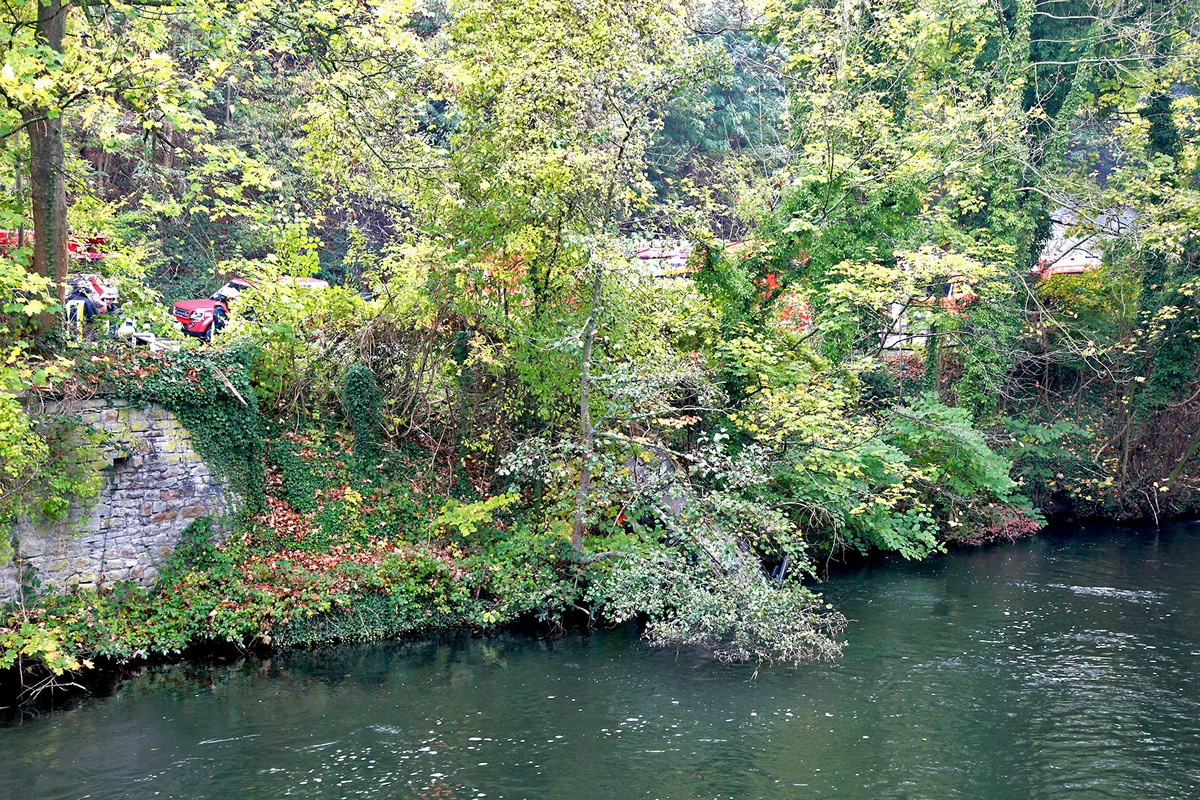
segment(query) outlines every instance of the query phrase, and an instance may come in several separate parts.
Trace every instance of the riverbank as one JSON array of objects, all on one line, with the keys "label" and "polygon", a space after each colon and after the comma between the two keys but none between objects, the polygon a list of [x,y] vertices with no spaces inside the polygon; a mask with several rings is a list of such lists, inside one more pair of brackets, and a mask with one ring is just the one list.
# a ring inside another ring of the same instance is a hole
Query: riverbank
[{"label": "riverbank", "polygon": [[418,637],[402,642],[286,650],[266,658],[145,669],[110,697],[0,731],[7,768],[0,776],[0,792],[35,800],[86,793],[115,798],[159,793],[199,800],[254,791],[265,796],[359,795],[622,800],[638,793],[670,800],[700,797],[790,799],[801,793],[854,800],[867,796],[1084,798],[1097,796],[1183,798],[1194,796],[1200,693],[1195,667],[1200,590],[1188,565],[1200,557],[1194,524],[1153,530],[1055,528],[1036,538],[920,562],[870,561],[837,573],[826,587],[828,598],[851,617],[846,654],[836,663],[766,669],[723,664],[694,649],[663,651],[646,647],[632,629],[579,631],[549,639],[505,634]]},{"label": "riverbank", "polygon": [[[544,565],[574,578],[574,591],[552,608],[511,606],[500,612],[467,582],[473,572],[446,558],[395,547],[300,556],[253,544],[247,534],[216,547],[209,539],[210,527],[202,520],[175,554],[158,587],[147,590],[125,585],[118,590],[42,597],[25,609],[24,619],[53,638],[29,639],[55,649],[51,656],[75,658],[76,663],[55,674],[35,649],[21,667],[0,671],[0,706],[16,717],[59,709],[91,694],[103,694],[125,678],[146,667],[174,663],[222,663],[247,657],[267,657],[287,650],[334,644],[413,639],[436,633],[462,632],[480,636],[504,630],[549,635],[590,627],[597,621],[586,613],[587,588],[581,566],[566,560]],[[839,561],[822,561],[826,580],[896,564],[895,555],[846,553]],[[959,543],[944,560],[964,551],[1001,546],[1016,540]],[[1064,525],[1049,528],[1051,537]],[[1104,527],[1095,521],[1083,527]],[[1137,534],[1139,527],[1123,528]]]},{"label": "riverbank", "polygon": [[[35,594],[0,622],[0,667],[9,667],[0,706],[28,701],[102,684],[129,664],[156,663],[216,653],[262,653],[278,648],[397,639],[439,630],[491,631],[528,621],[552,627],[650,617],[681,618],[693,607],[714,606],[703,626],[746,601],[718,582],[688,596],[677,591],[705,561],[736,563],[742,550],[721,551],[701,536],[677,549],[682,569],[670,564],[666,577],[645,571],[612,583],[613,572],[628,561],[652,564],[656,551],[675,550],[670,519],[630,519],[611,497],[582,558],[574,554],[566,526],[520,494],[485,494],[461,485],[417,448],[370,452],[368,461],[341,426],[312,426],[299,433],[270,421],[242,426],[262,439],[251,451],[263,455],[258,501],[237,518],[222,520],[223,535],[215,536],[214,520],[204,517],[189,527],[152,586],[118,583],[93,592]],[[841,618],[798,581],[807,568],[826,571],[831,563],[818,542],[806,541],[793,553],[769,538],[755,541],[778,568],[789,553],[788,586],[800,587],[798,615],[774,606],[755,635],[767,640],[787,638],[787,620],[816,621],[797,636],[825,631],[829,645],[815,655],[834,655]],[[1034,534],[1040,526],[1030,508],[980,503],[966,516],[943,525],[941,547],[961,547],[1013,540]],[[676,636],[674,643],[714,646],[737,638],[741,621],[735,614],[721,623],[727,627],[707,640]],[[766,567],[755,564],[721,571],[749,575],[748,586],[765,586]],[[880,550],[844,542],[836,558],[852,560]],[[742,657],[769,662],[763,650]],[[629,595],[641,592],[640,605],[628,605]],[[214,449],[226,463],[232,448]],[[717,506],[708,513],[729,514],[731,510]]]}]

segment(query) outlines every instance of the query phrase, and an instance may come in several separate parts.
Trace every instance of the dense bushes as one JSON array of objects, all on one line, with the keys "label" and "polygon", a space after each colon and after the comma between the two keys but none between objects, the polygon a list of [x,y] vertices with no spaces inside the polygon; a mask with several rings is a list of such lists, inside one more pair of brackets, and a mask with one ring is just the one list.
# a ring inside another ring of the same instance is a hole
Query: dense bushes
[{"label": "dense bushes", "polygon": [[[311,53],[251,14],[237,32],[262,38],[258,48],[228,38],[230,58],[201,59],[246,100],[203,107],[204,91],[171,112],[190,138],[160,179],[129,187],[138,211],[79,202],[75,218],[100,220],[147,244],[146,253],[116,261],[144,308],[152,297],[137,277],[153,266],[179,286],[230,271],[258,282],[234,304],[221,349],[169,355],[86,353],[81,374],[175,409],[254,513],[222,546],[196,547],[160,588],[54,600],[30,611],[67,638],[60,653],[125,655],[178,648],[192,639],[305,641],[395,634],[429,624],[494,624],[531,612],[551,619],[573,605],[602,620],[640,616],[660,644],[702,644],[727,657],[794,660],[835,654],[841,620],[803,585],[820,558],[880,550],[918,559],[954,543],[1030,534],[1042,521],[1029,499],[1091,513],[1160,514],[1190,507],[1200,436],[1196,335],[1196,217],[1194,132],[1175,126],[1188,101],[1115,90],[1098,70],[1076,84],[1070,59],[1100,44],[1027,11],[1001,21],[984,5],[889,16],[868,8],[852,25],[821,4],[780,4],[753,33],[744,24],[707,26],[802,55],[772,66],[758,134],[713,138],[703,174],[667,176],[648,154],[665,154],[663,108],[678,118],[727,61],[729,37],[695,42],[691,5],[649,2],[590,17],[572,3],[517,0],[498,5],[467,0],[419,21],[398,5],[386,14],[352,14]],[[1038,285],[1028,280],[1048,211],[1065,186],[1099,208],[1132,208],[1140,230],[1106,249],[1104,271]],[[687,278],[661,278],[632,254],[634,237],[658,226],[696,241]],[[0,269],[9,318],[27,323],[47,309],[45,289]],[[1174,81],[1181,63],[1169,37],[1154,42],[1154,57],[1113,52],[1113,63],[1147,64],[1137,86]],[[1112,157],[1103,187],[1072,136],[1083,130]],[[46,382],[45,365],[22,356],[5,389]],[[322,270],[347,284],[313,292],[281,278]],[[84,620],[111,626],[109,639],[93,641]],[[34,444],[28,426],[11,425],[14,440]],[[1031,90],[1064,77],[1071,92]],[[1035,64],[1031,42],[1057,52]],[[1143,36],[1111,36],[1118,51]],[[125,146],[124,133],[95,152]],[[302,100],[279,88],[303,84]]]}]

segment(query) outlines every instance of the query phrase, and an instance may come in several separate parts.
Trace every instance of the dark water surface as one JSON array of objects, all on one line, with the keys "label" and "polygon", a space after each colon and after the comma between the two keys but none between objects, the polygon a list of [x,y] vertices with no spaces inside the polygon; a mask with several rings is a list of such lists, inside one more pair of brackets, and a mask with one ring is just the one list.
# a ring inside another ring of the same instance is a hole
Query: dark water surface
[{"label": "dark water surface", "polygon": [[150,671],[123,684],[114,695],[0,731],[0,798],[492,798],[566,800],[653,798],[1200,798],[1200,525],[1152,531],[1070,531],[917,564],[874,564],[838,576],[826,587],[829,598],[852,619],[845,657],[835,664],[761,671],[717,664],[699,654],[649,651],[627,629],[541,641],[522,637],[456,638],[289,653],[274,660],[219,668],[173,667]]}]

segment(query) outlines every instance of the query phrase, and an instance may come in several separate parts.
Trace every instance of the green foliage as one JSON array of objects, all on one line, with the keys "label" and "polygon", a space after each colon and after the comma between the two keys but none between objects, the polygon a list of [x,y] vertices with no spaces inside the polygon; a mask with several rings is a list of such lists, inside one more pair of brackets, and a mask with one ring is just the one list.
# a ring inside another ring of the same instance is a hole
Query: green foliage
[{"label": "green foliage", "polygon": [[23,518],[39,524],[66,519],[73,502],[90,500],[97,495],[102,482],[98,449],[100,438],[96,433],[80,426],[77,419],[49,414],[31,414],[24,404],[12,396],[0,395],[0,563],[7,563],[12,555],[11,535],[16,521]]},{"label": "green foliage", "polygon": [[1137,275],[1123,264],[1110,264],[1096,270],[1074,275],[1056,275],[1038,285],[1038,295],[1046,305],[1058,312],[1063,323],[1069,323],[1071,328],[1085,332],[1101,347],[1110,346],[1119,339],[1128,335],[1135,316],[1140,287]]},{"label": "green foliage", "polygon": [[267,451],[268,466],[280,472],[282,495],[290,507],[302,513],[310,513],[316,511],[319,506],[317,495],[319,488],[327,483],[319,473],[321,465],[316,462],[316,453],[310,451],[305,453],[299,444],[282,435],[282,431],[274,431],[276,435],[270,436]]},{"label": "green foliage", "polygon": [[1200,323],[1196,320],[1200,311],[1200,302],[1197,297],[1200,281],[1190,279],[1190,270],[1178,275],[1173,271],[1151,269],[1147,270],[1146,280],[1151,282],[1143,291],[1144,303],[1138,332],[1146,343],[1145,350],[1135,356],[1135,365],[1144,375],[1144,383],[1136,395],[1136,405],[1142,410],[1158,410],[1170,403],[1179,401],[1189,393],[1197,377],[1197,368],[1200,363]]},{"label": "green foliage", "polygon": [[1038,507],[1052,508],[1056,501],[1069,496],[1074,510],[1084,517],[1120,516],[1120,505],[1113,496],[1114,479],[1111,474],[1105,475],[1079,453],[1095,440],[1093,432],[1072,421],[1059,420],[1051,424],[1040,424],[1021,418],[1004,419],[1004,431],[1012,437],[1013,443],[1007,450],[1013,459],[1013,472],[1023,490]]},{"label": "green foliage", "polygon": [[10,669],[22,659],[28,659],[42,666],[56,677],[84,668],[92,668],[92,662],[86,659],[81,661],[63,650],[64,630],[60,627],[26,621],[11,629],[0,627],[0,669]]},{"label": "green foliage", "polygon": [[[223,350],[97,356],[79,366],[84,375],[177,411],[207,457],[259,513],[218,546],[194,530],[159,588],[51,601],[32,612],[68,653],[131,655],[176,650],[195,640],[302,642],[394,636],[433,625],[487,625],[589,605],[597,619],[647,618],[654,642],[709,647],[725,658],[793,661],[836,654],[842,621],[802,585],[817,557],[845,548],[923,558],[950,543],[1027,535],[1042,521],[1026,498],[1107,513],[1135,490],[1157,514],[1160,482],[1189,486],[1200,446],[1193,423],[1197,363],[1195,101],[1167,89],[1197,82],[1187,30],[1101,0],[1060,19],[1023,2],[1000,10],[984,2],[769,3],[752,24],[728,9],[631,0],[594,8],[567,2],[465,0],[437,10],[389,0],[369,7],[335,0],[331,7],[190,4],[165,28],[137,9],[128,13],[130,48],[119,47],[117,13],[80,17],[58,83],[30,80],[46,71],[21,22],[8,46],[15,103],[52,106],[66,85],[100,87],[81,96],[72,142],[87,153],[97,196],[74,204],[73,224],[111,229],[116,250],[109,266],[139,315],[162,316],[142,278],[154,271],[170,294],[206,294],[233,271],[259,283],[234,303]],[[1132,209],[1138,231],[1103,242],[1105,269],[1029,286],[1050,196],[1080,208]],[[5,294],[6,390],[51,381],[62,365],[33,354],[32,322],[50,306],[49,286],[26,275],[19,251],[0,277]],[[631,240],[683,234],[695,240],[695,276],[654,280],[630,254]],[[35,423],[0,405],[0,459],[13,476],[45,460]],[[320,271],[346,284],[314,293],[278,279]],[[805,300],[812,326],[781,318],[782,306]],[[19,221],[24,198],[0,196],[0,213]],[[586,533],[580,553],[567,543],[576,511]]]},{"label": "green foliage", "polygon": [[846,621],[822,603],[820,597],[794,581],[767,583],[756,562],[740,553],[732,540],[696,540],[683,547],[684,552],[693,551],[693,560],[667,548],[620,559],[609,574],[594,584],[591,596],[606,618],[621,621],[644,615],[648,618],[646,637],[659,646],[707,648],[722,660],[795,663],[835,657],[842,649],[836,639]]},{"label": "green foliage", "polygon": [[91,436],[71,419],[47,415],[32,416],[21,403],[12,397],[0,396],[0,498],[0,563],[7,563],[11,556],[10,536],[15,522],[23,518],[39,523],[59,521],[67,517],[72,501],[94,499],[101,484],[95,436]]},{"label": "green foliage", "polygon": [[462,503],[452,499],[447,502],[440,513],[433,521],[434,526],[440,526],[456,531],[460,537],[468,537],[477,532],[481,526],[491,522],[494,512],[511,506],[521,498],[517,494],[500,494],[479,502],[469,503]]},{"label": "green foliage", "polygon": [[341,642],[361,642],[395,638],[432,628],[464,627],[474,622],[469,614],[453,611],[427,615],[424,603],[428,598],[421,598],[421,602],[414,602],[398,593],[394,595],[369,594],[355,599],[351,606],[309,617],[300,617],[290,621],[276,633],[272,641],[279,646],[300,645],[316,645]]},{"label": "green foliage", "polygon": [[164,566],[157,586],[150,591],[124,583],[104,592],[41,597],[36,604],[10,610],[0,621],[0,666],[9,666],[21,651],[50,669],[79,669],[85,656],[129,660],[156,654],[175,654],[198,642],[228,642],[244,647],[258,641],[287,645],[396,636],[433,627],[462,626],[484,627],[502,624],[528,613],[556,614],[575,597],[571,577],[554,572],[562,551],[545,547],[542,537],[519,535],[496,540],[475,555],[462,554],[456,563],[441,546],[416,547],[377,540],[349,552],[344,545],[328,544],[317,552],[286,550],[246,533],[214,546],[209,521],[202,519],[188,528],[179,547]]},{"label": "green foliage", "polygon": [[157,583],[161,586],[169,586],[181,581],[188,572],[215,568],[224,557],[214,542],[214,529],[213,520],[208,517],[202,517],[193,521],[181,532],[180,539],[175,548],[166,558],[160,569]]},{"label": "green foliage", "polygon": [[1009,475],[1011,463],[989,447],[981,433],[974,428],[971,415],[968,409],[947,407],[939,402],[934,395],[927,394],[908,404],[893,408],[889,436],[908,456],[909,463],[936,492],[945,492],[951,504],[977,496],[1005,503],[1014,497],[1016,487]]},{"label": "green foliage", "polygon": [[[726,366],[747,398],[730,418],[754,445],[743,444],[763,466],[761,502],[785,506],[798,527],[823,548],[888,549],[916,559],[940,548],[939,538],[959,538],[956,530],[965,524],[963,516],[991,504],[1025,516],[1027,501],[1020,497],[1008,475],[1011,464],[988,446],[967,409],[946,407],[931,395],[903,404],[861,389],[859,374],[877,384],[876,372],[868,360],[842,369],[811,353],[785,350],[786,339],[728,337],[722,344]],[[863,280],[852,291],[869,293],[871,284]]]}]

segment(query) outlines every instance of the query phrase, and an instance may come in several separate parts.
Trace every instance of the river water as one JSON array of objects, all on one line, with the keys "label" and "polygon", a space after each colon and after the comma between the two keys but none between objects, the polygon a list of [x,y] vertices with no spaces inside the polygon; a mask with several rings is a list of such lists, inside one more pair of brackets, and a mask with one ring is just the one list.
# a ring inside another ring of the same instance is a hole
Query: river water
[{"label": "river water", "polygon": [[290,652],[272,660],[213,667],[179,666],[150,670],[123,683],[113,695],[0,730],[0,798],[466,798],[621,800],[628,798],[1121,798],[1200,798],[1200,525],[1181,525],[1161,530],[1076,529],[914,564],[878,561],[835,575],[825,593],[851,619],[845,656],[836,663],[764,670],[718,664],[700,653],[648,650],[628,628],[542,640],[522,636],[462,637]]}]

